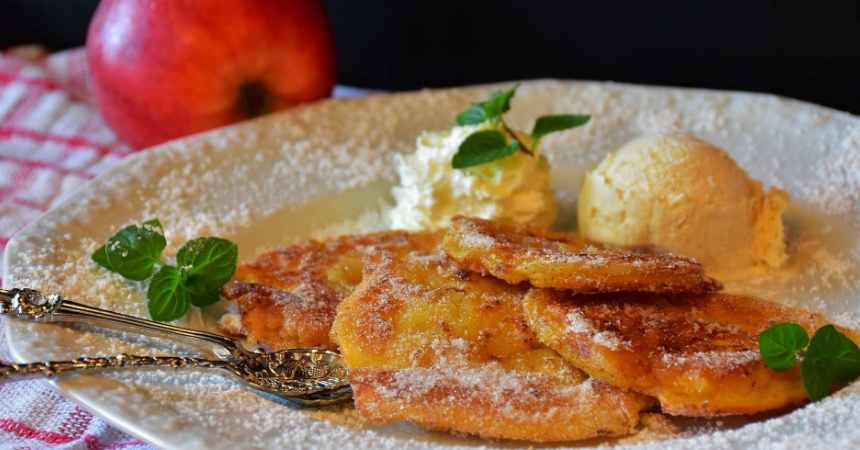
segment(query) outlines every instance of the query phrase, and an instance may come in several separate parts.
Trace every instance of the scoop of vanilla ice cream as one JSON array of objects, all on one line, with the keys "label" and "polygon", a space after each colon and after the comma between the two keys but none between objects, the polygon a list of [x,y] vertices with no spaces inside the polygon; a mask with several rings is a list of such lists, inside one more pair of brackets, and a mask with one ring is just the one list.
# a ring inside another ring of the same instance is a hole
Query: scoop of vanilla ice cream
[{"label": "scoop of vanilla ice cream", "polygon": [[[391,190],[396,203],[390,214],[392,228],[413,230],[443,227],[450,224],[450,219],[457,215],[464,215],[517,223],[532,223],[547,227],[555,221],[557,210],[548,160],[543,155],[533,156],[519,151],[505,158],[465,169],[453,169],[452,160],[462,142],[475,131],[494,128],[492,122],[479,125],[456,127],[448,131],[424,132],[418,137],[414,154],[395,155],[396,169],[400,178],[400,184]],[[531,148],[532,142],[528,135],[517,132],[517,138]]]},{"label": "scoop of vanilla ice cream", "polygon": [[750,178],[725,151],[704,141],[682,134],[659,134],[635,139],[610,154],[584,176],[578,203],[579,230],[584,237],[623,246],[655,245],[676,253],[696,258],[712,276],[729,277],[755,267],[780,267],[787,259],[781,215],[790,203],[788,193],[773,187],[765,193],[760,182]]}]

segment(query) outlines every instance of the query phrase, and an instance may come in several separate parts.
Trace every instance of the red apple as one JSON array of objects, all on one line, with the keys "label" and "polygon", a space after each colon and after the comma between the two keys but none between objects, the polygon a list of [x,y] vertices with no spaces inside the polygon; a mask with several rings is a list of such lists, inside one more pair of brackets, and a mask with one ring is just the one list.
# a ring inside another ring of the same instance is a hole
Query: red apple
[{"label": "red apple", "polygon": [[329,96],[335,83],[335,53],[331,31],[321,0],[102,0],[90,25],[87,41],[87,53],[96,101],[107,123],[126,143],[135,148],[143,148],[176,138]]}]

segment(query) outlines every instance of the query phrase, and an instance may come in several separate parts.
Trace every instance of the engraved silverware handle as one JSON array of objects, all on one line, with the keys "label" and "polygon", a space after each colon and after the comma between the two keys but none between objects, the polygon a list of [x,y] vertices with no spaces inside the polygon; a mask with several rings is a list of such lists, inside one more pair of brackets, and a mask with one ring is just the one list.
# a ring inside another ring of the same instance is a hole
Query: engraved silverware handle
[{"label": "engraved silverware handle", "polygon": [[179,357],[152,357],[121,354],[116,356],[109,357],[79,358],[68,361],[57,361],[6,365],[0,364],[0,382],[31,378],[50,378],[61,375],[73,373],[87,373],[105,370],[132,367],[165,367],[173,369],[180,369],[193,367],[208,368],[226,368],[228,363],[195,358]]},{"label": "engraved silverware handle", "polygon": [[177,339],[189,345],[214,352],[221,359],[231,358],[242,359],[247,352],[237,340],[217,334],[183,328],[105,310],[64,299],[56,295],[45,295],[33,289],[0,289],[0,315],[4,315],[43,322],[67,322],[91,325],[122,331],[140,333],[156,337]]},{"label": "engraved silverware handle", "polygon": [[123,355],[104,358],[81,358],[70,361],[26,364],[0,365],[0,382],[8,378],[34,375],[51,376],[66,372],[103,370],[125,367],[216,368],[225,370],[251,387],[307,405],[329,404],[350,398],[352,392],[348,382],[348,370],[337,352],[319,349],[290,349],[278,352],[252,351],[245,350],[238,340],[211,333],[183,328],[104,310],[63,299],[56,295],[44,295],[32,289],[0,289],[0,314],[42,322],[67,322],[93,325],[111,329],[138,333],[181,341],[202,349],[212,350],[221,361],[182,357],[150,357]]},{"label": "engraved silverware handle", "polygon": [[[267,370],[256,370],[243,362],[219,361],[186,357],[164,356],[152,357],[121,354],[113,357],[84,357],[66,361],[54,361],[5,365],[0,363],[0,382],[34,378],[52,378],[65,375],[82,374],[127,368],[138,369],[146,368],[193,369],[224,369],[227,373],[247,386],[263,392],[276,395],[297,403],[312,406],[336,403],[350,398],[352,393],[344,374],[315,378],[285,373],[277,368],[271,368]],[[296,372],[287,367],[286,372]]]}]

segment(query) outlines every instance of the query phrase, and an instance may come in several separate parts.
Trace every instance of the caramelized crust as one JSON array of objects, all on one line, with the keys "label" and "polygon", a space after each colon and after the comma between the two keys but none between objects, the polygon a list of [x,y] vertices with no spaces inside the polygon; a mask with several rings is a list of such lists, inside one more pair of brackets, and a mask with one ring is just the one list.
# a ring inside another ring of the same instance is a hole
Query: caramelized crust
[{"label": "caramelized crust", "polygon": [[631,433],[638,422],[638,410],[645,405],[643,396],[638,403],[634,394],[627,394],[601,381],[589,378],[577,385],[559,378],[511,372],[495,367],[493,363],[455,365],[445,368],[359,369],[351,372],[349,380],[353,388],[356,406],[360,413],[375,423],[386,423],[408,419],[427,429],[472,434],[486,438],[521,440],[536,442],[566,441],[601,436],[617,436]]},{"label": "caramelized crust", "polygon": [[624,389],[630,389],[656,397],[666,413],[689,416],[714,416],[732,414],[749,414],[807,402],[808,397],[802,383],[799,365],[787,372],[776,372],[766,367],[760,358],[758,335],[773,323],[796,322],[811,333],[828,322],[820,314],[750,297],[725,294],[699,294],[663,295],[644,293],[619,293],[592,295],[580,295],[548,289],[529,290],[524,303],[525,318],[540,339],[590,375]]},{"label": "caramelized crust", "polygon": [[387,250],[368,256],[363,281],[351,295],[340,304],[332,333],[349,368],[356,406],[361,414],[376,424],[408,419],[426,428],[450,430],[489,438],[522,439],[533,441],[560,441],[630,433],[638,422],[638,412],[651,403],[646,397],[620,390],[600,381],[589,378],[554,351],[539,343],[522,316],[522,299],[529,286],[512,284],[465,270],[440,251],[434,253],[418,252],[399,256]]},{"label": "caramelized crust", "polygon": [[720,283],[706,276],[701,265],[691,259],[670,254],[636,253],[613,248],[566,233],[554,233],[533,225],[508,224],[463,216],[454,218],[444,240],[445,251],[458,262],[474,271],[492,275],[514,284],[527,281],[534,286],[570,290],[581,293],[628,291],[642,291],[663,293],[678,292],[705,292],[721,290]]},{"label": "caramelized crust", "polygon": [[262,255],[253,263],[239,265],[232,281],[223,287],[221,292],[224,297],[237,301],[238,313],[223,316],[220,325],[223,332],[247,337],[249,343],[266,346],[274,350],[298,347],[318,347],[337,349],[328,337],[337,306],[361,280],[364,256],[382,248],[402,253],[414,249],[429,249],[438,247],[442,237],[439,232],[416,232],[390,231],[358,236],[345,236],[320,242],[311,240]]}]

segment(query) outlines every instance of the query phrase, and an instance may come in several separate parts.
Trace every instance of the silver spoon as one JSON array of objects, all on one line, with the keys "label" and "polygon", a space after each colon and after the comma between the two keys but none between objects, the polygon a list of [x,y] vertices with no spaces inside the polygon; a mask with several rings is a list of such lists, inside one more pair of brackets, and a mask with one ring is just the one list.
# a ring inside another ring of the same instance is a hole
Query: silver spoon
[{"label": "silver spoon", "polygon": [[[347,369],[337,352],[315,349],[293,349],[277,352],[267,352],[262,349],[251,351],[245,349],[238,340],[217,334],[184,328],[100,309],[64,299],[56,295],[45,295],[33,289],[0,289],[0,314],[40,322],[60,322],[86,324],[125,332],[138,333],[181,342],[213,353],[221,361],[176,357],[161,364],[151,363],[141,364],[145,357],[119,356],[105,361],[106,367],[122,367],[130,365],[128,361],[130,357],[140,365],[152,366],[176,364],[181,366],[214,367],[225,369],[259,389],[306,404],[323,404],[349,398],[352,392],[346,379]],[[28,372],[46,372],[36,363]]]},{"label": "silver spoon", "polygon": [[[173,356],[160,356],[154,357],[123,354],[109,357],[84,357],[66,361],[55,361],[8,365],[0,364],[0,382],[32,378],[52,378],[66,375],[81,374],[127,368],[139,369],[160,367],[174,369],[220,369],[254,389],[285,398],[304,405],[314,406],[338,402],[348,397],[350,393],[344,372],[338,374],[326,373],[321,377],[313,377],[308,374],[331,367],[332,359],[338,357],[336,353],[323,350],[318,351],[301,349],[295,352],[288,351],[293,358],[281,364],[260,369],[251,365],[251,361],[238,362]],[[333,371],[339,371],[343,366],[336,365]]]}]

